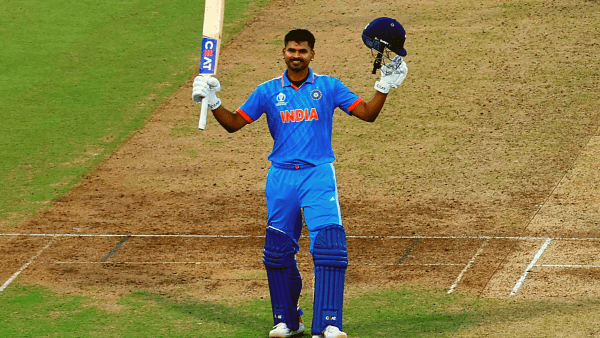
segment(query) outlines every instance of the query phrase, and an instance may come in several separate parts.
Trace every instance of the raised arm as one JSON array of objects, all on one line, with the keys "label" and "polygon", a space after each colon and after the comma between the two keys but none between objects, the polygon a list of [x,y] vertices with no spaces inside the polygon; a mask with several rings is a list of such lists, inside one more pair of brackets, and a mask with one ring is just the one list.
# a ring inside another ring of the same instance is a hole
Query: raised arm
[{"label": "raised arm", "polygon": [[381,111],[391,88],[397,88],[403,81],[406,78],[408,71],[406,64],[400,56],[396,56],[393,61],[382,66],[381,71],[381,76],[380,80],[376,82],[374,87],[376,91],[375,95],[367,102],[364,101],[357,105],[350,113],[355,116],[364,121],[371,122],[375,121]]}]

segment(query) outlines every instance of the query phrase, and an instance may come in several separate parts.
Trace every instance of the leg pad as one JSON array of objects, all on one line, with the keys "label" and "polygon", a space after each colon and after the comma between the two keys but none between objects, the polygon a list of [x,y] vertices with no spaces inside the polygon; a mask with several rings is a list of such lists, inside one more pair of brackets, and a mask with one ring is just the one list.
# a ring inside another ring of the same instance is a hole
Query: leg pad
[{"label": "leg pad", "polygon": [[263,262],[266,267],[272,306],[274,321],[274,326],[283,321],[292,330],[297,330],[299,326],[299,316],[297,305],[302,283],[295,259],[295,255],[299,249],[298,245],[287,234],[282,231],[268,226],[266,233],[265,244],[263,254]]},{"label": "leg pad", "polygon": [[348,259],[346,239],[344,228],[339,225],[331,225],[320,230],[315,239],[313,247],[313,255],[315,274],[314,309],[312,328],[311,330],[313,335],[321,334],[328,325],[332,325],[337,327],[342,331],[342,316],[345,276],[345,272],[348,265]]}]

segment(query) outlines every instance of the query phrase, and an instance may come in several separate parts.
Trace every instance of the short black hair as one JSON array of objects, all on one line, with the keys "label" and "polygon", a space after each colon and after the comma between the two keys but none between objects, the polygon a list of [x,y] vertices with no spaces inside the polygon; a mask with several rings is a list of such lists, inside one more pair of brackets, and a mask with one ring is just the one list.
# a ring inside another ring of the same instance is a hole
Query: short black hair
[{"label": "short black hair", "polygon": [[313,48],[314,50],[315,39],[314,35],[309,31],[305,29],[295,29],[290,31],[286,34],[284,42],[286,47],[290,41],[301,42],[306,41],[312,50]]}]

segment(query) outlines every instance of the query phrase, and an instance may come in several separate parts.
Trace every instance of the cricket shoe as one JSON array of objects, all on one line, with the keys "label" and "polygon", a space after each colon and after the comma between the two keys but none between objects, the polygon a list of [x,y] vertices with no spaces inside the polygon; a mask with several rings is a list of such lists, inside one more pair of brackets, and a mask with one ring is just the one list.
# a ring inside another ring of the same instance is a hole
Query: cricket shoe
[{"label": "cricket shoe", "polygon": [[318,335],[313,335],[312,338],[347,338],[347,334],[341,331],[336,327],[331,325],[330,325],[325,328],[325,329],[322,334]]},{"label": "cricket shoe", "polygon": [[269,334],[269,338],[283,338],[290,337],[294,335],[301,334],[304,332],[305,328],[304,324],[300,321],[298,330],[292,330],[283,322],[281,322],[274,326],[273,330],[271,330]]}]

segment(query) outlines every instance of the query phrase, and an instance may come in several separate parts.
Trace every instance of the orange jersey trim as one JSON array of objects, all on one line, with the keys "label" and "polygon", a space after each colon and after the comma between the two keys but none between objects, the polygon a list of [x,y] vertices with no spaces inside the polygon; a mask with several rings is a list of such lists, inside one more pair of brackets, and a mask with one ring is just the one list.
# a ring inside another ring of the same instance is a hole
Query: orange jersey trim
[{"label": "orange jersey trim", "polygon": [[363,102],[363,99],[359,98],[357,100],[348,107],[348,111],[351,111],[358,105],[362,102]]},{"label": "orange jersey trim", "polygon": [[236,111],[236,113],[240,114],[248,123],[252,123],[254,121],[240,108],[239,107]]}]

